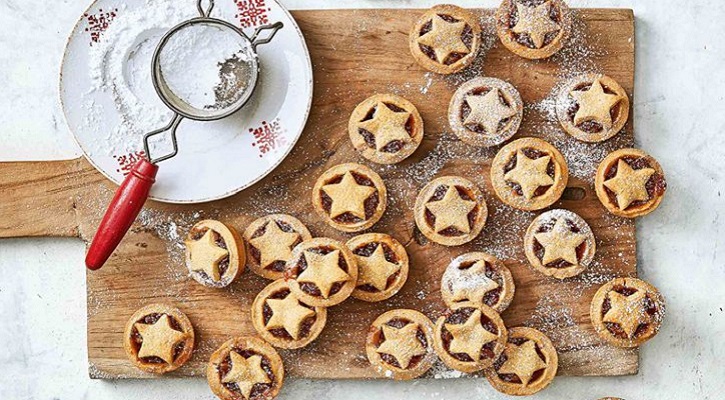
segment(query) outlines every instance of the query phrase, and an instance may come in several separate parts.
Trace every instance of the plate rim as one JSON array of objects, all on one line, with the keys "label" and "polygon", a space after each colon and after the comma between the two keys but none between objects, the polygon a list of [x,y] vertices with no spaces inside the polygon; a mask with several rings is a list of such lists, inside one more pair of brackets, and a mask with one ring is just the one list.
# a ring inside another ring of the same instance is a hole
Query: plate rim
[{"label": "plate rim", "polygon": [[[298,131],[290,141],[290,145],[281,157],[266,170],[254,179],[236,189],[218,195],[196,200],[188,200],[170,199],[158,196],[149,195],[148,200],[169,204],[201,204],[224,199],[233,196],[254,185],[271,174],[290,155],[303,133],[308,121],[314,97],[314,71],[308,46],[304,35],[290,11],[277,0],[270,0],[276,4],[293,23],[293,27],[301,39],[306,62],[310,75],[307,84],[310,88],[310,93],[303,120]],[[58,71],[58,87],[57,94],[61,107],[63,118],[73,140],[81,151],[83,156],[95,169],[116,186],[120,186],[121,182],[117,181],[96,164],[88,152],[81,144],[75,131],[71,128],[62,94],[64,82],[63,70],[68,56],[70,43],[76,31],[84,20],[84,16],[102,0],[94,0],[78,18],[66,40]]]}]

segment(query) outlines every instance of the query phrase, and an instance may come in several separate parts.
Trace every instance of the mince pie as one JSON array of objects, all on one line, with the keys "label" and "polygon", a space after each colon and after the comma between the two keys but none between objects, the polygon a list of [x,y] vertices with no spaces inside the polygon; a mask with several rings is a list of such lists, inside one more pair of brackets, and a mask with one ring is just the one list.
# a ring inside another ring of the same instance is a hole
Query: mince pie
[{"label": "mince pie", "polygon": [[632,218],[645,215],[655,210],[663,199],[667,186],[662,168],[658,162],[651,156],[640,150],[632,148],[627,148],[612,152],[601,162],[597,170],[595,181],[595,189],[600,202],[613,214],[623,217]]},{"label": "mince pie", "polygon": [[191,229],[185,241],[186,251],[186,264],[193,279],[204,286],[218,288],[226,287],[230,284],[243,272],[246,260],[246,255],[243,240],[234,228],[215,220],[203,220],[194,225]]},{"label": "mince pie", "polygon": [[415,219],[418,229],[430,240],[446,246],[457,246],[469,242],[479,235],[486,221],[488,213],[487,207],[482,194],[478,187],[468,180],[457,176],[447,176],[435,179],[429,183],[420,191],[416,200],[414,211]]},{"label": "mince pie", "polygon": [[447,267],[442,277],[441,284],[441,295],[447,306],[453,308],[457,303],[468,302],[478,305],[485,305],[494,309],[498,312],[503,312],[510,304],[513,298],[515,290],[514,282],[510,271],[503,263],[496,258],[486,253],[480,252],[472,252],[457,257]]},{"label": "mince pie", "polygon": [[399,96],[391,94],[379,94],[366,99],[356,107],[350,118],[348,128],[350,138],[354,147],[366,158],[371,161],[382,164],[395,164],[409,157],[419,147],[424,135],[424,128],[423,121],[416,107],[407,100]]},{"label": "mince pie", "polygon": [[644,281],[634,278],[617,278],[603,285],[596,293],[591,304],[590,315],[593,326],[599,335],[608,342],[620,347],[637,347],[656,335],[661,325],[665,312],[665,306],[664,299],[655,287]]},{"label": "mince pie", "polygon": [[304,347],[316,339],[322,331],[326,323],[327,317],[326,307],[316,307],[306,304],[298,299],[291,291],[287,282],[283,279],[279,279],[271,283],[260,292],[255,299],[252,306],[251,316],[253,325],[261,337],[269,343],[278,348],[293,349]]},{"label": "mince pie", "polygon": [[357,236],[349,240],[346,244],[355,257],[358,267],[358,276],[355,290],[353,291],[352,296],[358,299],[371,302],[381,301],[390,298],[400,290],[407,280],[409,267],[409,259],[405,248],[396,239],[386,234],[370,233]]},{"label": "mince pie", "polygon": [[584,74],[571,79],[561,90],[557,100],[556,111],[558,120],[565,131],[573,137],[586,142],[599,142],[607,140],[620,132],[628,120],[630,103],[628,95],[618,82],[608,76],[599,74]]},{"label": "mince pie", "polygon": [[355,258],[352,253],[344,244],[328,238],[314,238],[296,246],[286,264],[285,277],[288,281],[291,292],[303,303],[315,307],[328,307],[336,305],[348,298],[355,288],[358,276],[358,268]]},{"label": "mince pie", "polygon": [[540,210],[553,204],[560,198],[568,182],[568,169],[566,161],[560,152],[553,146],[542,139],[527,137],[512,142],[503,147],[496,155],[491,165],[491,179],[495,193],[504,203],[515,208],[528,211]]},{"label": "mince pie", "polygon": [[485,371],[486,376],[491,385],[497,390],[505,394],[518,396],[531,395],[540,391],[549,385],[556,375],[558,368],[558,355],[555,348],[549,338],[538,330],[526,327],[509,328],[506,347],[503,353],[495,362],[492,368]]},{"label": "mince pie", "polygon": [[505,349],[507,337],[507,331],[503,321],[495,310],[487,306],[464,302],[456,304],[439,318],[435,326],[434,339],[434,347],[441,360],[449,367],[467,373],[475,372],[490,367]]},{"label": "mince pie", "polygon": [[478,18],[470,12],[462,8],[452,5],[436,5],[426,12],[418,21],[412,29],[409,35],[410,51],[419,65],[433,72],[441,74],[450,74],[460,71],[473,62],[481,46],[481,29]]},{"label": "mince pie", "polygon": [[280,214],[275,214],[260,218],[251,223],[244,233],[244,238],[247,250],[247,263],[252,271],[263,278],[275,280],[283,277],[285,264],[291,254],[293,248],[302,241],[311,239],[311,234],[304,224],[296,218],[288,215]]},{"label": "mince pie", "polygon": [[380,176],[369,168],[363,165],[351,163],[334,166],[319,177],[312,191],[312,202],[319,215],[332,227],[345,232],[357,232],[370,228],[382,217],[387,205],[387,190]]},{"label": "mince pie", "polygon": [[531,223],[525,235],[524,240],[525,253],[532,267],[545,275],[563,279],[578,275],[586,269],[593,260],[596,249],[595,239],[592,230],[583,218],[573,212],[562,209],[556,209],[541,214]]},{"label": "mince pie", "polygon": [[124,348],[128,357],[135,366],[143,371],[160,374],[176,370],[189,360],[192,354],[194,347],[195,336],[193,328],[187,316],[177,308],[163,304],[150,304],[136,311],[126,324],[124,332]]},{"label": "mince pie", "polygon": [[418,311],[405,309],[398,309],[389,311],[379,316],[372,324],[367,335],[366,344],[366,351],[368,359],[377,372],[383,376],[397,380],[408,380],[421,376],[431,368],[435,360],[435,355],[432,349],[432,338],[433,324],[427,317]]},{"label": "mince pie", "polygon": [[522,120],[523,112],[523,102],[519,93],[511,84],[496,78],[479,77],[468,81],[458,88],[453,96],[449,106],[449,124],[456,135],[464,142],[474,146],[489,147],[499,145],[512,137],[518,130]]},{"label": "mince pie", "polygon": [[514,53],[522,57],[530,59],[543,59],[551,56],[560,50],[564,45],[571,32],[571,18],[569,10],[564,0],[504,0],[497,11],[496,16],[496,23],[497,33],[504,46]]},{"label": "mince pie", "polygon": [[207,368],[207,379],[212,392],[222,400],[271,400],[277,396],[283,384],[284,378],[284,370],[282,360],[274,348],[264,341],[254,337],[239,337],[227,341],[211,355]]}]

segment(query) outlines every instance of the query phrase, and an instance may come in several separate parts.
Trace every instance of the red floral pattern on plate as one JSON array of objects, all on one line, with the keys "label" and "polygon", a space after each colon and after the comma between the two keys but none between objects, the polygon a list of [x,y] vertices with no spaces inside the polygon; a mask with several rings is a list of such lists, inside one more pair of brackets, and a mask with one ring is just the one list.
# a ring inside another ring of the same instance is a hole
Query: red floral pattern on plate
[{"label": "red floral pattern on plate", "polygon": [[259,157],[262,158],[267,154],[272,151],[287,145],[287,140],[284,135],[284,131],[281,125],[279,118],[276,118],[270,122],[262,121],[261,126],[254,128],[250,128],[249,131],[253,136],[255,141],[251,144],[259,150]]},{"label": "red floral pattern on plate", "polygon": [[122,173],[124,177],[129,174],[134,165],[142,158],[146,158],[146,153],[142,150],[138,150],[127,154],[119,155],[113,155],[113,157],[117,162],[119,166],[116,170],[117,172]]},{"label": "red floral pattern on plate", "polygon": [[84,17],[89,25],[85,28],[85,32],[88,32],[91,40],[89,44],[92,46],[93,44],[98,42],[103,32],[107,30],[110,24],[117,15],[119,9],[114,9],[110,11],[103,11],[103,9],[99,9],[97,13],[90,14],[85,12]]},{"label": "red floral pattern on plate", "polygon": [[235,16],[239,21],[242,28],[249,28],[270,23],[269,22],[268,13],[270,9],[266,4],[266,0],[234,0],[237,7],[238,12]]}]

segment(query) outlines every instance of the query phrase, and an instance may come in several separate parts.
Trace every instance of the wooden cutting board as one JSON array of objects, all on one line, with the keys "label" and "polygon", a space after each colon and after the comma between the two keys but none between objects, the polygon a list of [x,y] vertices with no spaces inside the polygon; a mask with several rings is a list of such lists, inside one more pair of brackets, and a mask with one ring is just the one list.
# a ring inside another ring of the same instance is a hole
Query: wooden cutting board
[{"label": "wooden cutting board", "polygon": [[[198,334],[199,344],[190,362],[172,375],[183,376],[202,375],[210,353],[225,340],[235,335],[255,335],[248,315],[252,299],[267,283],[248,271],[227,290],[206,289],[187,277],[180,244],[188,228],[201,218],[218,218],[242,231],[253,219],[272,212],[286,212],[301,218],[315,235],[344,239],[349,237],[326,226],[314,214],[308,198],[315,179],[330,166],[351,161],[367,163],[351,148],[346,129],[348,117],[357,103],[373,93],[394,92],[416,103],[425,121],[425,141],[412,158],[395,167],[371,166],[382,175],[390,191],[389,209],[373,230],[392,234],[406,246],[411,258],[411,276],[400,294],[383,303],[366,303],[352,299],[330,310],[327,327],[317,341],[305,349],[281,352],[290,376],[313,378],[377,378],[364,355],[364,334],[374,318],[386,310],[403,307],[420,310],[435,319],[444,309],[439,292],[441,274],[451,258],[471,250],[488,251],[502,258],[513,273],[517,288],[513,304],[502,314],[508,326],[528,325],[541,329],[552,338],[560,354],[560,375],[624,375],[638,372],[638,351],[608,347],[594,333],[588,314],[590,300],[600,284],[615,276],[636,275],[635,223],[609,215],[599,203],[592,188],[593,173],[599,161],[612,149],[634,145],[632,119],[623,133],[602,145],[585,145],[563,134],[551,120],[549,92],[565,76],[593,68],[616,78],[632,97],[634,85],[634,17],[631,10],[584,9],[576,11],[576,36],[565,52],[547,61],[534,62],[518,58],[502,47],[487,28],[489,49],[474,67],[455,77],[442,77],[428,74],[415,64],[408,51],[407,34],[421,10],[342,10],[294,12],[310,47],[315,73],[315,94],[312,112],[304,134],[291,155],[271,175],[253,187],[229,199],[201,205],[180,206],[150,203],[105,268],[87,275],[89,373],[92,378],[153,377],[132,367],[122,349],[122,331],[127,319],[137,308],[152,302],[166,301],[176,304],[190,317]],[[445,114],[451,94],[461,82],[480,74],[505,79],[517,87],[528,106],[518,136],[541,136],[563,150],[573,173],[563,199],[554,206],[574,210],[589,222],[597,239],[597,253],[593,268],[581,277],[561,282],[547,278],[528,267],[522,248],[522,234],[536,213],[519,212],[503,205],[494,197],[488,176],[489,164],[497,149],[481,150],[465,146],[450,136]],[[69,161],[0,163],[0,237],[61,236],[90,239],[115,188],[83,158]],[[484,188],[491,215],[482,235],[469,245],[449,249],[426,241],[414,226],[411,210],[418,190],[433,177],[458,173]],[[492,10],[480,10],[484,24],[490,26]],[[451,376],[440,366],[427,376]],[[81,265],[66,265],[61,268],[85,268]]]}]

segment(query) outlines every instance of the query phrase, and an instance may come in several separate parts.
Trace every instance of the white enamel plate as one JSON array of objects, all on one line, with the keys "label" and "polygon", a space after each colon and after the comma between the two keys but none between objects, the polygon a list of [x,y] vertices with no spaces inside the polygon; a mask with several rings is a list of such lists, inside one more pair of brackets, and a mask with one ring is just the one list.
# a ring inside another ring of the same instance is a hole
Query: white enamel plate
[{"label": "white enamel plate", "polygon": [[[240,26],[250,37],[258,26],[281,21],[284,25],[271,42],[257,48],[261,72],[254,95],[244,108],[227,118],[211,122],[183,120],[178,130],[179,153],[174,158],[161,162],[157,180],[150,194],[151,199],[172,203],[199,203],[228,197],[250,186],[270,173],[289,153],[301,134],[309,114],[313,90],[311,61],[303,36],[291,15],[275,0],[216,0],[212,16]],[[143,157],[143,134],[168,124],[173,115],[157,95],[152,85],[151,66],[154,49],[165,32],[179,23],[198,15],[196,0],[96,0],[77,23],[68,41],[61,69],[60,98],[69,128],[89,161],[108,178],[119,185],[139,157]],[[165,138],[151,147],[155,158],[170,148],[170,135],[161,135]]]}]

